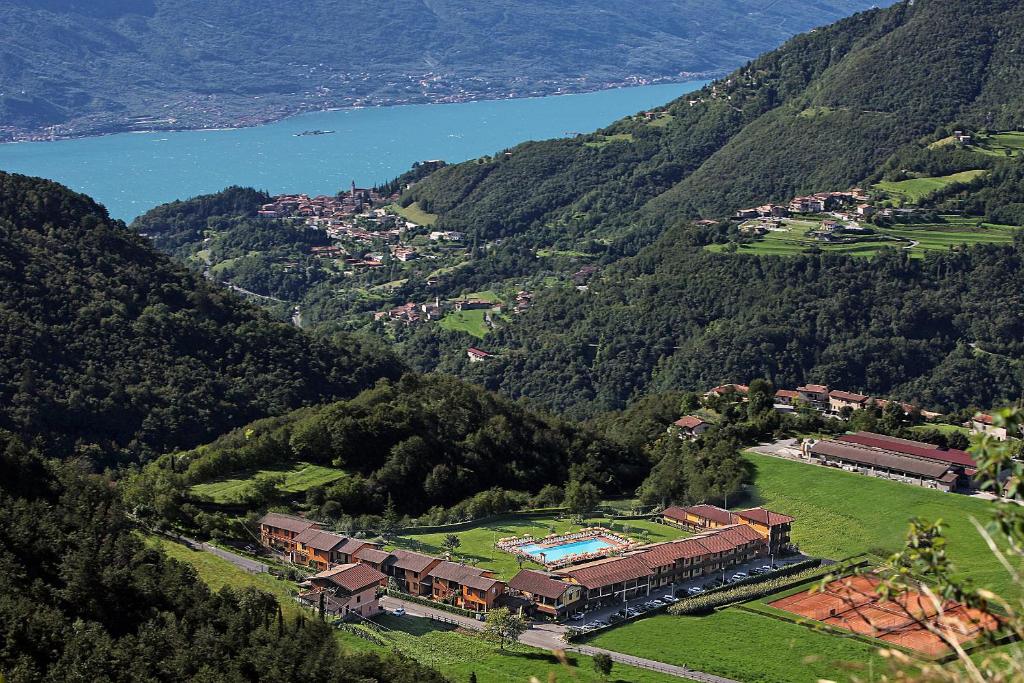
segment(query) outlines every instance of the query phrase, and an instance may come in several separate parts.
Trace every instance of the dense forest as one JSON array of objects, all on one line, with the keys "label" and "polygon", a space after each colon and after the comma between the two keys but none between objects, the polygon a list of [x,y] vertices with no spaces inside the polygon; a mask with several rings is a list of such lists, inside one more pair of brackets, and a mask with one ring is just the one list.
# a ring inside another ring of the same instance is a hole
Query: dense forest
[{"label": "dense forest", "polygon": [[526,396],[551,410],[579,417],[619,408],[649,392],[672,389],[704,389],[725,381],[744,382],[764,376],[783,388],[814,380],[849,390],[918,401],[923,406],[946,409],[1012,400],[1024,393],[1024,299],[1024,240],[1013,246],[980,246],[914,259],[895,249],[870,259],[824,254],[782,258],[715,254],[702,249],[717,229],[678,227],[638,255],[603,269],[584,292],[560,287],[540,292],[533,306],[512,324],[489,335],[486,348],[497,355],[486,363],[471,364],[450,346],[447,333],[428,326],[421,327],[406,345],[413,362],[458,374],[516,398]]},{"label": "dense forest", "polygon": [[46,444],[55,455],[85,457],[99,466],[144,459],[169,450],[193,446],[262,416],[283,413],[298,406],[351,396],[383,377],[401,374],[392,356],[345,335],[316,341],[290,326],[273,322],[264,313],[157,252],[90,200],[51,182],[0,173],[0,375],[0,427]]},{"label": "dense forest", "polygon": [[336,683],[444,681],[440,675],[398,655],[383,660],[372,654],[342,656],[330,628],[316,619],[285,619],[274,595],[251,589],[210,591],[191,568],[145,546],[122,510],[115,488],[104,478],[82,473],[77,465],[45,460],[11,433],[0,431],[0,671],[8,683],[55,681],[169,682],[183,681],[268,682],[312,680]]},{"label": "dense forest", "polygon": [[[722,73],[797,33],[872,6],[870,0],[782,0],[767,4],[754,0],[657,0],[626,6],[614,0],[506,2],[495,0],[390,0],[386,3],[310,0],[299,7],[266,0],[250,0],[243,5],[227,0],[12,0],[0,6],[0,133],[34,132],[49,125],[64,133],[99,133],[136,127],[166,128],[230,126],[331,107],[525,96],[682,77],[686,73]],[[311,26],[324,35],[346,36],[344,41],[309,40]]]},{"label": "dense forest", "polygon": [[649,464],[641,448],[624,448],[594,432],[527,409],[507,399],[449,377],[407,375],[397,382],[383,382],[353,399],[255,422],[194,451],[165,456],[146,468],[140,502],[157,499],[150,490],[176,485],[180,494],[189,485],[255,469],[307,462],[342,467],[348,476],[327,488],[313,501],[322,517],[332,518],[382,513],[390,499],[399,513],[413,516],[453,506],[478,493],[492,488],[536,494],[547,484],[563,485],[570,479],[595,487],[600,495],[630,494],[647,474]]}]

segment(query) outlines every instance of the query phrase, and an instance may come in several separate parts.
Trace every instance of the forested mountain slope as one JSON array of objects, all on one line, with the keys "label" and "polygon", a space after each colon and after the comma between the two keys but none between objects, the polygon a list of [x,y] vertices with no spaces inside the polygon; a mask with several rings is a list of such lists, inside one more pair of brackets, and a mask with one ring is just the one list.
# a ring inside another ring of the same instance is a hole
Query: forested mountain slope
[{"label": "forested mountain slope", "polygon": [[[651,391],[707,388],[723,382],[746,382],[764,376],[782,388],[813,380],[849,390],[916,401],[923,406],[951,410],[970,405],[986,406],[1019,398],[1024,392],[1024,245],[1020,235],[1015,246],[981,246],[930,255],[918,261],[894,249],[870,259],[824,254],[782,258],[715,254],[702,249],[706,237],[697,229],[679,226],[637,255],[605,269],[583,293],[572,289],[547,289],[519,319],[490,336],[485,347],[497,356],[486,363],[466,364],[463,353],[447,352],[439,366],[516,397],[527,396],[549,408],[577,417],[615,408]],[[423,327],[409,344],[431,345],[434,330]]]},{"label": "forested mountain slope", "polygon": [[32,683],[46,681],[177,682],[181,681],[266,682],[309,680],[337,683],[361,681],[443,682],[441,675],[396,654],[384,661],[373,655],[342,656],[331,629],[316,619],[284,619],[275,596],[252,589],[211,591],[190,568],[144,546],[126,517],[110,481],[82,474],[77,466],[46,461],[11,434],[0,430],[0,677],[10,683]]},{"label": "forested mountain slope", "polygon": [[397,363],[385,354],[364,349],[354,338],[315,341],[290,326],[272,322],[265,314],[158,253],[91,200],[49,181],[0,173],[0,373],[0,427],[43,442],[62,457],[77,453],[102,465],[192,446],[254,419],[304,405],[353,395],[383,376],[398,376]]},{"label": "forested mountain slope", "polygon": [[853,16],[796,38],[702,90],[667,105],[652,121],[642,116],[626,119],[595,135],[524,144],[503,155],[443,168],[412,188],[404,199],[441,215],[438,226],[490,236],[529,234],[584,236],[653,225],[656,230],[681,219],[726,215],[746,204],[786,199],[800,192],[843,189],[867,177],[899,147],[942,126],[1011,128],[1024,124],[1019,52],[1024,33],[1024,6],[1009,0],[919,0]]},{"label": "forested mountain slope", "polygon": [[263,120],[291,112],[335,106],[498,97],[591,88],[638,79],[677,78],[683,73],[726,71],[794,34],[871,6],[870,0],[761,1],[757,0],[646,0],[625,5],[611,0],[530,1],[390,0],[386,3],[315,0],[301,4],[234,0],[89,0],[16,0],[0,5],[0,133],[23,133],[54,125],[59,133],[101,132],[126,128],[221,126]]}]

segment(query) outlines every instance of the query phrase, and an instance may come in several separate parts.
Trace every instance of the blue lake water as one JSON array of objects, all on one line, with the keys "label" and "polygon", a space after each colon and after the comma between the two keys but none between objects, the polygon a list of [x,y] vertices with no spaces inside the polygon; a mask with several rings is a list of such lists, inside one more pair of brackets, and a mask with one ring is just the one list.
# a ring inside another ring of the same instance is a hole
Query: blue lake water
[{"label": "blue lake water", "polygon": [[[0,145],[0,170],[50,178],[89,195],[106,205],[112,216],[128,220],[163,202],[218,191],[229,185],[252,186],[272,192],[333,193],[354,181],[362,187],[389,180],[409,169],[413,162],[435,158],[455,162],[490,154],[527,140],[551,138],[592,131],[623,117],[662,104],[704,85],[704,81],[606,90],[592,93],[524,99],[369,108],[307,114],[252,128],[228,130],[134,133],[60,141]],[[333,130],[335,134],[298,137],[294,134],[308,130]]]},{"label": "blue lake water", "polygon": [[549,563],[556,562],[569,555],[593,553],[612,547],[613,544],[601,538],[588,539],[546,548],[537,544],[524,545],[519,548],[537,560],[542,561],[541,554],[543,554],[543,561]]}]

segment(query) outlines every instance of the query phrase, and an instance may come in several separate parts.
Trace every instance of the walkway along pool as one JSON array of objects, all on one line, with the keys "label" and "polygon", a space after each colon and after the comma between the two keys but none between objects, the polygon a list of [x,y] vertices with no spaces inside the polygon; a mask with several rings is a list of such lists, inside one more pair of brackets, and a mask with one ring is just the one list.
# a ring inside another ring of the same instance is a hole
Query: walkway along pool
[{"label": "walkway along pool", "polygon": [[595,553],[614,547],[618,544],[601,537],[587,539],[559,545],[531,544],[520,546],[521,550],[532,557],[541,564],[557,562],[570,555],[579,555]]}]

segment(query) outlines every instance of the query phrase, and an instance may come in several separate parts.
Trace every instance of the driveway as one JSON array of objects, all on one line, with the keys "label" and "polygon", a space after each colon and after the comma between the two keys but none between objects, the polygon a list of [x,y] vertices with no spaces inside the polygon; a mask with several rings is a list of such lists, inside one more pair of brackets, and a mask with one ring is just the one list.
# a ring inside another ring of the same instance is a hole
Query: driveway
[{"label": "driveway", "polygon": [[194,539],[179,535],[171,535],[175,538],[196,550],[200,550],[208,552],[221,558],[250,573],[263,573],[269,571],[268,565],[238,554],[223,549]]}]

